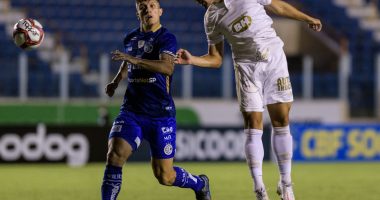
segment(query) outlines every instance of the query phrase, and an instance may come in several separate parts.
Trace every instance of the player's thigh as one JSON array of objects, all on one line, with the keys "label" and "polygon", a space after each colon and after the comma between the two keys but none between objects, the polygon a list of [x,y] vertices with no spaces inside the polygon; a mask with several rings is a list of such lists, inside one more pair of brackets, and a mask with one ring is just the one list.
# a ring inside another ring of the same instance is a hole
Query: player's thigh
[{"label": "player's thigh", "polygon": [[292,102],[284,102],[286,103],[281,103],[271,104],[267,105],[268,110],[271,120],[273,127],[283,127],[289,125],[289,113],[291,108]]},{"label": "player's thigh", "polygon": [[262,70],[265,64],[261,62],[251,63],[235,62],[235,76],[237,96],[241,111],[246,113],[253,112],[264,112],[263,90],[262,86],[263,86],[261,79],[262,74]]},{"label": "player's thigh", "polygon": [[266,67],[267,72],[265,78],[265,82],[263,86],[264,99],[265,105],[281,103],[293,102],[293,96],[291,84],[289,75],[287,62],[286,57],[282,49],[273,50],[271,58]]},{"label": "player's thigh", "polygon": [[111,130],[109,136],[109,150],[107,158],[107,162],[124,163],[134,151],[136,151],[140,145],[143,138],[141,128],[138,124],[136,119],[133,113],[127,113],[121,112],[115,119]]}]

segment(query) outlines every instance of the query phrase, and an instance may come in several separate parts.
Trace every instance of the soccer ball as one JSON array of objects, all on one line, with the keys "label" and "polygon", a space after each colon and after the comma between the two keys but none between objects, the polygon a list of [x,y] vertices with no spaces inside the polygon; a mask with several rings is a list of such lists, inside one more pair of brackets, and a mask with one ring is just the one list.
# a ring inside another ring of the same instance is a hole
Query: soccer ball
[{"label": "soccer ball", "polygon": [[17,22],[14,26],[13,33],[13,39],[15,44],[19,47],[23,49],[30,49],[37,48],[42,42],[44,38],[44,33],[42,25],[36,20],[34,19],[28,18],[26,19],[22,19]]}]

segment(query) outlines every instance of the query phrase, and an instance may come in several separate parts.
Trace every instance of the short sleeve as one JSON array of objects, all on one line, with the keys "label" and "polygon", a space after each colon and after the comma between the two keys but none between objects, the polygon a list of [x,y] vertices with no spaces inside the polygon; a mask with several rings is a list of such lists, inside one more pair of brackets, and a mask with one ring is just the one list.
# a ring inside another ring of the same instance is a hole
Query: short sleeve
[{"label": "short sleeve", "polygon": [[263,5],[267,5],[271,4],[272,0],[257,0],[259,4]]},{"label": "short sleeve", "polygon": [[173,34],[167,33],[161,37],[159,43],[159,52],[160,54],[165,53],[170,55],[175,56],[177,51],[177,42],[176,38]]},{"label": "short sleeve", "polygon": [[206,31],[207,38],[209,45],[214,45],[224,40],[224,36],[217,28],[214,23],[211,22],[205,18],[204,24],[205,28],[205,33]]}]

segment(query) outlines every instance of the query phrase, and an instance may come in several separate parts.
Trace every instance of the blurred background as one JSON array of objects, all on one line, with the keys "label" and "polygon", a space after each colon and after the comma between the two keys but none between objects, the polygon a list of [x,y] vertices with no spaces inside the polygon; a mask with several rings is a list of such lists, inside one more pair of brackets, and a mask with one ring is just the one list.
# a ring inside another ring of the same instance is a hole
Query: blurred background
[{"label": "blurred background", "polygon": [[[113,98],[108,98],[104,92],[104,87],[117,73],[120,63],[110,61],[110,52],[117,49],[123,50],[123,39],[126,33],[139,25],[133,0],[0,0],[0,165],[0,169],[17,166],[22,168],[35,165],[18,165],[22,163],[42,163],[75,166],[96,166],[95,192],[98,187],[96,183],[101,180],[107,147],[107,135],[113,120],[117,114],[127,85],[125,81],[120,85]],[[380,2],[372,0],[295,0],[288,2],[306,13],[321,19],[325,28],[320,34],[309,30],[306,24],[274,16],[274,27],[280,37],[284,40],[295,101],[291,112],[292,132],[294,140],[294,160],[302,172],[303,163],[345,163],[336,169],[349,163],[362,169],[367,165],[379,167],[380,151]],[[243,122],[237,102],[230,48],[226,45],[225,59],[222,67],[218,70],[176,66],[172,84],[177,110],[177,161],[214,161],[228,166],[229,162],[244,164],[244,145]],[[161,19],[163,25],[176,35],[180,47],[188,49],[195,55],[202,55],[207,52],[207,43],[203,26],[204,9],[192,0],[160,0],[164,13]],[[45,36],[44,42],[37,50],[23,51],[14,45],[12,38],[13,25],[20,19],[28,17],[36,19],[44,26]],[[270,127],[268,115],[265,113],[265,126],[264,143],[266,160],[272,160],[270,145]],[[145,161],[149,159],[149,149],[145,145],[133,156],[132,161]],[[372,195],[361,199],[380,199],[379,193],[375,194],[371,182],[366,182]],[[10,193],[4,190],[0,199],[15,199],[19,193]],[[301,195],[302,199],[333,199],[328,193],[312,198]],[[34,197],[18,199],[43,199],[39,193],[33,193]],[[380,177],[371,175],[371,181],[380,181]],[[356,199],[354,194],[348,194],[344,199]],[[0,185],[6,185],[5,180],[0,177]],[[219,199],[230,199],[227,194]],[[249,177],[248,171],[244,176]]]}]

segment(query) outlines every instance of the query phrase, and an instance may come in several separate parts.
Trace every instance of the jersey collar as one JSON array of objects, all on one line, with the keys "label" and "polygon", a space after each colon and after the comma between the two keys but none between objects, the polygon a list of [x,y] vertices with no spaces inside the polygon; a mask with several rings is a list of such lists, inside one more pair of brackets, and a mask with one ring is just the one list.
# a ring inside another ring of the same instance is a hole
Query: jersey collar
[{"label": "jersey collar", "polygon": [[157,25],[157,28],[153,29],[152,32],[155,32],[159,30],[162,26],[160,23],[158,27]]},{"label": "jersey collar", "polygon": [[227,9],[229,9],[230,8],[231,0],[224,0],[224,3]]},{"label": "jersey collar", "polygon": [[[162,28],[162,26],[160,23],[159,26],[156,27],[156,28],[151,31],[145,32],[146,33],[154,33],[158,31],[158,30]],[[143,32],[142,27],[139,28],[141,29],[139,29],[141,33],[144,33],[144,30]]]}]

